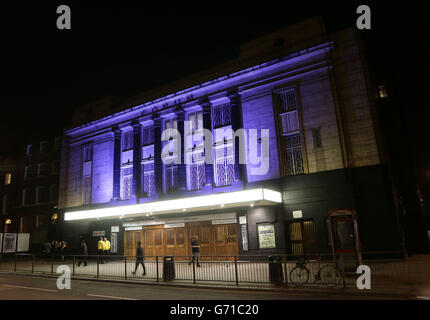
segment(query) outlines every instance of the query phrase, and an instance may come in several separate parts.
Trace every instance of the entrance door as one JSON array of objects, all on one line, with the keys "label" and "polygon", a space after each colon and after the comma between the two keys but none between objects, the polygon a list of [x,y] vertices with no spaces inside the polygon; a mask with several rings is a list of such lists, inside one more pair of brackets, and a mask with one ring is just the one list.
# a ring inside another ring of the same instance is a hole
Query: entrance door
[{"label": "entrance door", "polygon": [[136,253],[136,249],[138,245],[137,243],[142,240],[142,231],[126,231],[125,234],[125,250],[124,254],[127,256],[132,256],[134,257]]},{"label": "entrance door", "polygon": [[288,229],[289,233],[289,237],[290,253],[294,255],[300,256],[305,255],[309,255],[317,253],[317,245],[316,238],[314,220],[302,220],[300,221],[293,221],[289,222],[289,227]]},{"label": "entrance door", "polygon": [[236,255],[238,247],[237,244],[237,228],[236,224],[229,224],[227,225],[218,225],[214,226],[215,240],[214,238],[215,255],[220,256],[227,256]]},{"label": "entrance door", "polygon": [[184,228],[170,228],[165,230],[166,237],[166,255],[170,256],[174,256],[180,259],[183,259],[186,254],[185,241],[185,232]]},{"label": "entrance door", "polygon": [[144,232],[144,240],[145,256],[151,257],[160,256],[164,256],[165,252],[164,247],[164,228],[156,228],[154,229],[145,229]]}]

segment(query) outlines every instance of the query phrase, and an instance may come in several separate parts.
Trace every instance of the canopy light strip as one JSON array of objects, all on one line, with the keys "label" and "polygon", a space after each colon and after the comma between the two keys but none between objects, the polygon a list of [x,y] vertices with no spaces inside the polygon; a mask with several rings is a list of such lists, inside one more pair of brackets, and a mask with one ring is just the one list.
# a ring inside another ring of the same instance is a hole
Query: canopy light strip
[{"label": "canopy light strip", "polygon": [[65,212],[65,221],[88,219],[124,217],[145,214],[157,214],[166,213],[174,211],[184,211],[182,210],[210,207],[223,205],[224,206],[238,206],[245,203],[261,201],[265,200],[271,202],[278,203],[282,203],[282,193],[264,188],[255,189],[224,193],[213,194],[209,195],[161,201],[133,205],[105,208],[89,210]]}]

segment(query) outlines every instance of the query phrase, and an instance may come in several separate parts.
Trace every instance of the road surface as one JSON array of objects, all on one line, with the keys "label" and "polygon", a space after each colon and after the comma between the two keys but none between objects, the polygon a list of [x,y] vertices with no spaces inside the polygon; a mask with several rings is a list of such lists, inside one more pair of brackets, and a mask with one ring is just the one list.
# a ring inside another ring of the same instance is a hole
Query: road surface
[{"label": "road surface", "polygon": [[[320,293],[286,293],[261,291],[226,289],[216,289],[188,288],[169,286],[159,286],[143,284],[133,284],[89,281],[83,280],[71,280],[71,289],[59,290],[56,284],[57,278],[36,277],[19,275],[0,274],[0,300],[281,300],[292,299],[296,300],[323,299],[339,299],[352,298],[342,296],[341,293],[332,294],[328,296]],[[353,299],[366,299],[373,298],[379,299],[388,297],[374,297],[358,296]]]}]

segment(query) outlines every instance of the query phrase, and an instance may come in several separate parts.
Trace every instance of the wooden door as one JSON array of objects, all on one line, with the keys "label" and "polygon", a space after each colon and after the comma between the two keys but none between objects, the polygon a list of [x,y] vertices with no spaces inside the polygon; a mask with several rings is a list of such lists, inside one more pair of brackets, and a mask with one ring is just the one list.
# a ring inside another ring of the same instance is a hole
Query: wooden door
[{"label": "wooden door", "polygon": [[185,241],[185,228],[169,228],[165,230],[165,240],[166,238],[165,254],[168,256],[174,256],[178,259],[181,260],[185,259],[186,254]]},{"label": "wooden door", "polygon": [[[233,259],[227,256],[238,255],[237,234],[237,228],[236,224],[228,224],[226,225],[217,225],[213,226],[214,228],[214,241],[215,255],[220,257],[222,259]],[[225,255],[227,257],[221,257]]]},{"label": "wooden door", "polygon": [[164,229],[162,228],[154,228],[150,229],[145,229],[144,232],[144,241],[143,243],[145,251],[145,256],[150,257],[152,258],[156,256],[160,256],[161,257],[165,255],[164,244]]},{"label": "wooden door", "polygon": [[142,240],[142,231],[125,231],[124,244],[124,254],[127,256],[134,257],[136,253],[136,249],[138,245],[137,243]]}]

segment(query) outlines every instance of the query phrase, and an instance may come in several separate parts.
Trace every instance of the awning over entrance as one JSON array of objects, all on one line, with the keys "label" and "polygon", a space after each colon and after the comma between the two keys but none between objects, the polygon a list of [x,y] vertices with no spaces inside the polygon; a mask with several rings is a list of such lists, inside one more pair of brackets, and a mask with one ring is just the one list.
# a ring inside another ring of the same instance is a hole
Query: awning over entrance
[{"label": "awning over entrance", "polygon": [[101,218],[108,218],[125,217],[123,218],[149,216],[153,214],[168,214],[182,212],[192,212],[223,208],[234,208],[253,205],[268,205],[282,203],[282,195],[280,192],[263,188],[254,189],[225,193],[219,193],[202,196],[192,197],[170,200],[152,202],[140,204],[89,210],[77,211],[70,211],[65,213],[65,221]]}]

